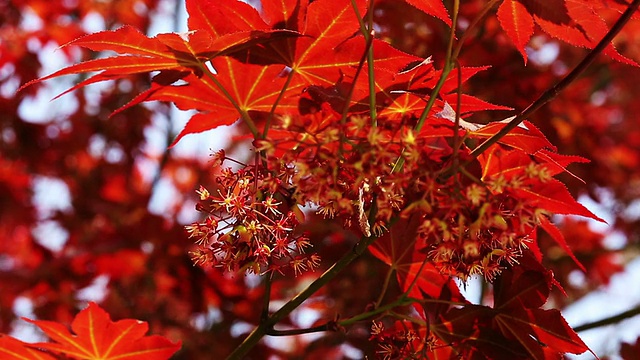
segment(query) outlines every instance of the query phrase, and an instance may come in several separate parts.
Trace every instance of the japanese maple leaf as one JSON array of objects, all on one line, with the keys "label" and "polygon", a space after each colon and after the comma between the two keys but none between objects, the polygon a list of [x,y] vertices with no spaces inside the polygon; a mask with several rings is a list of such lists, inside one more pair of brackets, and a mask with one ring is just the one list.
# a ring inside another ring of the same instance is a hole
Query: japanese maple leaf
[{"label": "japanese maple leaf", "polygon": [[543,268],[528,252],[521,258],[520,266],[505,269],[494,283],[494,307],[475,305],[468,305],[458,308],[452,308],[447,312],[439,316],[432,329],[435,335],[447,342],[459,343],[466,358],[477,358],[472,355],[482,354],[484,358],[525,359],[534,359],[538,360],[557,359],[564,353],[581,354],[589,349],[569,326],[557,309],[539,309],[547,300],[551,287],[555,282],[551,272]]},{"label": "japanese maple leaf", "polygon": [[538,309],[546,302],[551,286],[554,281],[551,272],[542,269],[532,270],[524,268],[527,262],[522,267],[510,269],[504,272],[494,286],[495,300],[495,308],[498,312],[492,322],[507,339],[514,339],[522,345],[532,359],[544,360],[558,353],[570,353],[579,354],[589,350],[579,337],[570,327],[557,309]]},{"label": "japanese maple leaf", "polygon": [[[541,182],[528,180],[523,183],[531,185],[511,190],[515,196],[533,204],[553,214],[578,215],[605,222],[575,200],[564,184],[551,176],[566,170],[566,166],[574,162],[584,162],[585,159],[574,156],[562,156],[542,148],[532,154],[548,173],[549,178]],[[529,148],[527,152],[523,152],[522,149],[507,149],[496,143],[478,158],[482,167],[482,180],[498,176],[508,180],[521,176],[532,169],[532,159],[528,152],[536,148]],[[577,259],[560,231],[554,224],[550,222],[546,215],[540,215],[538,219],[540,227],[546,231],[567,253],[581,269],[585,270],[583,265]],[[538,145],[544,145],[545,139]],[[512,141],[512,144],[519,144]]]},{"label": "japanese maple leaf", "polygon": [[397,271],[398,282],[401,284],[403,292],[409,290],[410,285],[415,282],[415,286],[411,290],[408,295],[415,298],[422,298],[426,295],[432,298],[439,298],[444,288],[448,288],[449,300],[456,301],[465,301],[452,278],[435,268],[433,264],[426,259],[426,255],[415,250],[416,229],[420,222],[419,216],[414,215],[409,220],[402,219],[373,244],[368,248],[373,255],[389,265]]},{"label": "japanese maple leaf", "polygon": [[555,214],[572,215],[577,215],[590,218],[601,222],[606,223],[603,219],[600,218],[574,199],[564,184],[556,179],[553,178],[544,183],[540,182],[532,182],[529,188],[525,187],[514,190],[517,196],[534,203],[539,207]]},{"label": "japanese maple leaf", "polygon": [[622,344],[620,350],[620,354],[623,360],[633,360],[636,355],[640,353],[640,337],[636,340],[635,344],[625,343]]},{"label": "japanese maple leaf", "polygon": [[185,34],[168,33],[159,35],[155,37],[148,37],[136,29],[130,26],[124,26],[116,30],[103,31],[81,37],[62,46],[80,46],[95,51],[113,51],[124,56],[119,55],[86,61],[67,67],[47,76],[37,79],[26,84],[22,87],[38,82],[65,75],[97,72],[99,73],[85,80],[63,93],[68,92],[92,83],[121,78],[131,74],[168,70],[201,73],[202,53],[208,54],[215,50],[212,46],[212,39],[204,32],[193,31]]},{"label": "japanese maple leaf", "polygon": [[580,354],[588,350],[588,348],[571,328],[561,314],[559,310],[555,309],[520,309],[508,312],[502,312],[497,315],[494,320],[498,328],[509,339],[515,338],[526,350],[529,354],[531,359],[540,360],[544,360],[555,357],[560,353],[567,353]]},{"label": "japanese maple leaf", "polygon": [[220,57],[213,59],[210,63],[217,73],[199,78],[192,74],[184,77],[185,84],[166,86],[154,83],[151,88],[138,96],[128,104],[127,108],[144,101],[171,101],[181,110],[196,110],[201,111],[194,115],[173,142],[174,145],[185,135],[213,129],[220,126],[230,125],[237,121],[243,113],[256,112],[269,113],[278,99],[277,111],[293,113],[297,108],[297,102],[294,97],[287,95],[295,92],[295,88],[288,88],[282,93],[285,79],[278,76],[282,70],[281,66],[273,65],[265,66],[242,63],[230,57]]},{"label": "japanese maple leaf", "polygon": [[[133,74],[160,71],[160,76],[166,79],[173,78],[172,81],[155,82],[156,88],[170,85],[190,74],[201,77],[208,61],[220,56],[227,56],[246,52],[253,48],[262,49],[271,42],[284,38],[299,36],[296,32],[284,29],[270,29],[253,7],[238,1],[227,1],[222,12],[216,2],[198,1],[187,3],[187,8],[196,15],[189,18],[190,31],[182,34],[172,33],[160,34],[154,37],[148,37],[131,26],[124,26],[116,30],[99,32],[81,37],[66,44],[62,47],[74,45],[84,47],[94,51],[113,51],[119,55],[87,61],[67,67],[47,76],[27,83],[23,87],[45,80],[65,75],[98,72],[58,96],[96,82],[118,79]],[[219,17],[199,18],[203,8],[208,10],[207,15],[219,13]],[[206,25],[215,20],[216,28]]]},{"label": "japanese maple leaf", "polygon": [[28,347],[32,344],[26,343],[6,335],[0,334],[0,358],[7,360],[55,360],[52,356]]},{"label": "japanese maple leaf", "polygon": [[[432,91],[442,74],[442,70],[435,70],[430,57],[419,62],[413,62],[398,72],[378,72],[375,77],[376,101],[379,115],[394,119],[411,116],[419,118],[425,107]],[[435,106],[431,110],[431,114],[440,114],[444,108],[451,104],[457,107],[458,95],[455,91],[458,86],[458,75],[455,70],[448,75],[440,91],[439,96],[442,100],[438,99]],[[472,96],[461,94],[460,99],[460,114],[466,114],[488,110],[510,110],[510,108],[489,103]],[[489,67],[463,67],[461,71],[461,82],[465,82],[472,76]],[[362,96],[350,110],[357,111],[368,110],[369,106],[368,97],[368,88]],[[455,112],[450,106],[451,116],[437,116],[451,121],[455,121]],[[361,77],[366,79],[366,73]],[[355,91],[353,95],[360,95]]]},{"label": "japanese maple leaf", "polygon": [[[566,12],[571,19],[571,23],[567,26],[563,24],[558,24],[548,18],[534,17],[541,28],[550,35],[572,45],[581,47],[592,48],[602,39],[609,30],[607,24],[594,9],[589,2],[578,0],[565,0]],[[623,56],[616,50],[612,44],[609,44],[604,53],[617,61],[630,65],[639,66],[636,62]]]},{"label": "japanese maple leaf", "polygon": [[482,167],[482,180],[486,181],[492,178],[502,177],[506,180],[510,180],[515,177],[520,175],[526,171],[527,167],[532,164],[530,156],[516,149],[510,149],[497,144],[492,146],[480,155],[478,159]]},{"label": "japanese maple leaf", "polygon": [[[522,127],[516,127],[498,141],[501,144],[508,145],[509,147],[521,150],[527,154],[534,154],[539,151],[545,149],[549,149],[556,150],[555,146],[552,145],[540,130],[528,121],[524,121]],[[472,132],[469,136],[481,138],[489,138],[498,132],[508,124],[503,121],[499,122],[494,122],[481,127],[477,130]]]},{"label": "japanese maple leaf", "polygon": [[[187,0],[186,7],[189,15],[188,22],[188,28],[192,31],[201,31],[207,33],[214,42],[228,43],[227,38],[234,37],[238,34],[247,34],[263,40],[257,41],[253,40],[242,42],[242,36],[238,39],[236,44],[219,53],[232,56],[241,61],[250,63],[263,65],[280,64],[288,65],[292,62],[290,55],[295,47],[295,41],[289,37],[301,35],[298,30],[303,27],[303,22],[306,17],[306,10],[308,5],[307,1],[270,1],[262,4],[263,15],[248,3],[235,0],[202,1],[196,0]],[[267,24],[266,20],[270,20],[271,24]],[[263,19],[264,15],[268,19]]]},{"label": "japanese maple leaf", "polygon": [[509,341],[498,332],[491,328],[491,321],[494,315],[491,309],[485,306],[473,305],[467,305],[462,307],[454,307],[444,314],[440,315],[431,327],[432,333],[444,343],[456,345],[454,349],[463,359],[506,359],[523,360],[528,358],[526,352],[517,342]]},{"label": "japanese maple leaf", "polygon": [[[358,18],[366,12],[366,1],[360,0],[354,2],[346,1],[319,0],[309,4],[305,2],[280,1],[267,3],[261,14],[249,5],[232,0],[212,2],[188,1],[189,29],[206,32],[214,39],[238,31],[260,30],[265,32],[272,26],[295,32],[301,29],[301,37],[282,38],[277,41],[260,43],[261,48],[252,47],[245,52],[236,52],[231,55],[233,59],[227,59],[228,65],[221,64],[220,57],[211,61],[216,71],[216,76],[222,84],[244,84],[260,91],[254,91],[253,96],[258,96],[265,108],[261,109],[244,107],[246,111],[271,111],[270,107],[282,93],[277,111],[291,113],[296,111],[287,100],[295,99],[303,90],[313,86],[331,87],[344,78],[348,80],[352,78],[366,51],[366,42],[363,36],[354,36],[359,33]],[[375,53],[374,67],[380,71],[395,72],[417,58],[402,52],[379,40],[373,39],[372,44]],[[219,124],[229,124],[239,117],[231,111],[221,113],[215,108],[215,119],[206,118],[199,114],[191,120],[181,135],[210,129]],[[179,89],[162,89],[163,100],[175,101],[180,106],[179,94],[168,94],[175,91],[196,94],[207,103],[216,107],[213,103],[218,102],[216,97],[208,97],[183,87]],[[267,72],[271,76],[264,76],[264,70],[256,70],[251,73],[261,72],[258,76],[248,76],[247,69],[257,68],[258,65],[274,67]],[[287,89],[274,88],[274,84],[283,84],[274,75],[292,76],[286,83]],[[229,91],[232,99],[241,106],[249,99]],[[246,69],[236,62],[247,64]],[[280,64],[280,72],[274,64]],[[201,81],[206,83],[204,76]],[[207,110],[213,112],[213,108]]]},{"label": "japanese maple leaf", "polygon": [[[280,6],[281,2],[277,2],[277,8],[272,4],[268,5],[266,15],[276,20],[275,26],[287,26],[291,31],[301,29],[302,36],[275,44],[271,55],[265,54],[260,61],[270,58],[278,59],[292,70],[294,77],[294,84],[305,87],[310,85],[331,86],[343,78],[352,78],[366,50],[366,40],[360,33],[359,20],[366,12],[367,1],[359,0],[353,2],[349,1],[317,0],[305,7],[306,2],[300,2],[299,7]],[[377,70],[389,71],[395,73],[407,64],[418,59],[417,57],[407,54],[378,39],[373,39],[371,44],[373,48],[374,58],[373,66]],[[286,21],[280,16],[274,14],[279,11],[292,15]],[[294,15],[303,16],[303,21],[292,19]]]},{"label": "japanese maple leaf", "polygon": [[526,7],[520,2],[516,0],[504,0],[498,9],[497,14],[500,24],[521,54],[526,65],[528,59],[525,47],[528,43],[534,32],[534,23],[533,16],[528,12]]},{"label": "japanese maple leaf", "polygon": [[186,8],[189,15],[188,22],[188,28],[191,30],[201,30],[209,33],[212,38],[215,39],[224,35],[240,31],[253,30],[268,29],[269,25],[264,21],[257,10],[253,7],[245,2],[234,0],[188,0],[186,3]]},{"label": "japanese maple leaf", "polygon": [[[500,24],[523,57],[526,64],[527,60],[526,46],[534,33],[535,23],[551,36],[575,46],[593,48],[608,31],[608,27],[604,20],[599,16],[591,3],[578,0],[504,0],[498,9],[497,14]],[[627,64],[638,65],[637,63],[619,54],[611,43],[603,52],[616,60]]]},{"label": "japanese maple leaf", "polygon": [[[308,5],[306,1],[280,1],[268,2],[263,10],[263,14],[272,24],[267,23],[256,10],[245,4],[240,5],[236,0],[212,2],[187,1],[187,8],[189,15],[189,29],[206,31],[214,38],[232,31],[243,31],[254,29],[265,31],[271,26],[295,32],[299,31],[301,36],[262,44],[262,49],[255,47],[245,53],[233,55],[236,59],[256,64],[280,64],[288,66],[296,77],[296,82],[303,82],[303,86],[312,85],[330,86],[336,83],[340,77],[353,73],[365,51],[365,39],[359,35],[359,18],[366,14],[366,0],[349,1],[317,0]],[[374,63],[377,68],[397,70],[418,58],[393,48],[383,41],[373,39],[375,59]]]},{"label": "japanese maple leaf", "polygon": [[434,0],[404,0],[409,4],[417,8],[425,13],[436,17],[444,21],[447,25],[451,26],[452,23],[447,11],[442,1],[440,0],[432,1]]},{"label": "japanese maple leaf", "polygon": [[75,359],[95,359],[106,360],[110,359],[143,360],[152,359],[156,360],[167,359],[181,348],[180,342],[174,343],[163,337],[155,335],[145,336],[148,330],[148,323],[136,320],[128,319],[113,322],[108,314],[92,301],[87,308],[78,313],[71,325],[72,332],[66,327],[58,323],[50,321],[24,319],[42,328],[40,329],[56,343],[41,343],[31,344],[34,348],[43,349]]},{"label": "japanese maple leaf", "polygon": [[[568,170],[567,166],[574,163],[582,163],[589,162],[589,160],[575,155],[562,155],[546,149],[541,149],[531,154],[527,153],[523,153],[520,149],[512,149],[499,145],[493,145],[478,157],[482,167],[482,180],[486,180],[491,177],[501,176],[508,180],[520,175],[530,169],[532,164],[532,160],[531,155],[536,159],[536,163],[542,166],[548,176],[553,176],[565,172],[582,182],[582,180]],[[539,145],[546,146],[546,139],[538,141]]]}]

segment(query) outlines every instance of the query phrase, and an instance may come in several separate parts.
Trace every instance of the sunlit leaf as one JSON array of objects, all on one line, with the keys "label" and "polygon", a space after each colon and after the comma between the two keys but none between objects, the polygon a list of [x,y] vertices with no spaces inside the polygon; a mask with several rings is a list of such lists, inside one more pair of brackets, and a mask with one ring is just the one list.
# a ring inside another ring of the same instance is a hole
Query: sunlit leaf
[{"label": "sunlit leaf", "polygon": [[526,199],[535,203],[538,207],[556,214],[574,215],[578,215],[590,218],[602,222],[606,222],[594,214],[573,198],[564,184],[555,179],[551,179],[545,183],[533,184],[531,188],[524,188],[513,190],[519,195]]},{"label": "sunlit leaf", "polygon": [[90,303],[88,307],[78,314],[71,325],[72,332],[65,326],[55,322],[40,320],[26,320],[38,326],[48,336],[56,343],[37,343],[32,346],[78,359],[104,360],[111,359],[143,360],[148,359],[167,359],[180,348],[180,343],[173,343],[163,337],[154,335],[150,336],[145,336],[148,330],[148,326],[146,322],[130,319],[113,322],[107,313],[94,303]]},{"label": "sunlit leaf", "polygon": [[497,326],[505,336],[515,338],[527,351],[532,359],[541,360],[545,360],[553,357],[557,357],[559,353],[567,353],[580,354],[588,350],[588,348],[570,327],[557,309],[526,309],[522,311],[507,312],[501,312],[496,316],[495,321]]},{"label": "sunlit leaf", "polygon": [[0,354],[2,358],[8,360],[54,360],[54,357],[50,355],[29,347],[30,344],[23,342],[12,337],[0,334]]},{"label": "sunlit leaf", "polygon": [[451,20],[445,7],[442,1],[438,0],[434,1],[426,0],[406,0],[410,5],[414,6],[427,14],[434,16],[444,21],[447,25],[451,26]]},{"label": "sunlit leaf", "polygon": [[417,225],[415,216],[413,221],[402,221],[391,229],[389,233],[376,241],[369,249],[373,255],[393,268],[397,274],[398,280],[402,287],[403,291],[407,291],[411,285],[412,288],[408,296],[419,298],[426,294],[433,298],[439,298],[443,287],[447,287],[452,301],[462,300],[462,296],[452,279],[447,274],[443,274],[438,270],[427,260],[425,255],[415,250],[415,245],[413,241],[406,241],[415,237],[414,233]]},{"label": "sunlit leaf", "polygon": [[504,0],[498,9],[497,15],[503,28],[509,37],[514,43],[516,47],[523,57],[526,65],[527,59],[527,54],[525,48],[534,32],[534,23],[532,15],[527,10],[525,6],[519,0]]}]

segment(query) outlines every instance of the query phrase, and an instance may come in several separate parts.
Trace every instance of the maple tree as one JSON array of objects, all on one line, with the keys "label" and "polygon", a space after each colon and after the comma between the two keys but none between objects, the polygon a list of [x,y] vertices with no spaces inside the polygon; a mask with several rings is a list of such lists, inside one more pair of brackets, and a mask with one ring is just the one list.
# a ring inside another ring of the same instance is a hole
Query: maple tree
[{"label": "maple tree", "polygon": [[[144,35],[161,3],[151,0],[53,5],[35,0],[5,2],[0,59],[3,117],[0,185],[7,198],[2,198],[0,332],[9,333],[17,324],[14,302],[26,298],[34,306],[33,321],[53,342],[25,343],[7,335],[0,336],[0,352],[18,359],[84,358],[211,358],[211,354],[233,358],[311,358],[354,357],[453,359],[552,359],[591,351],[557,309],[544,304],[566,305],[606,282],[625,265],[619,257],[637,247],[638,220],[624,213],[637,199],[639,152],[633,92],[638,71],[638,1],[510,0],[497,1],[286,0],[257,2],[186,0],[188,32]],[[152,153],[146,133],[162,115],[171,124],[171,104],[192,115],[177,135],[167,131],[165,147],[176,148],[194,134],[231,125],[232,145],[212,151],[210,161],[186,158],[173,151]],[[62,95],[76,98],[76,110],[45,123],[28,122],[23,105],[64,75],[80,75],[80,80]],[[601,201],[604,188],[618,203],[612,228],[628,235],[624,249],[608,249],[604,235],[589,228],[585,219],[605,222],[574,198],[583,193]],[[33,183],[58,179],[69,189],[71,206],[45,212],[33,198]],[[61,53],[74,64],[48,74],[38,73],[46,62],[34,49],[50,43],[61,45]],[[109,280],[100,307],[92,302],[82,311],[80,292],[101,276]],[[33,229],[48,222],[65,230],[67,237],[57,249]],[[457,285],[479,276],[485,283],[481,302],[467,300]],[[170,205],[153,213],[149,205],[163,183],[175,189]],[[87,34],[77,21],[98,14],[105,22],[105,30]],[[95,96],[86,86],[109,80],[116,84]],[[201,217],[183,227],[184,213],[194,205]],[[21,22],[32,15],[46,24],[33,31]],[[586,273],[585,285],[577,286],[568,280],[577,270]],[[637,345],[623,344],[621,356],[629,355]],[[559,50],[552,60],[544,60],[551,48]],[[261,339],[287,339],[286,345]],[[573,215],[558,223],[556,215]],[[151,163],[157,174],[148,176]]]}]

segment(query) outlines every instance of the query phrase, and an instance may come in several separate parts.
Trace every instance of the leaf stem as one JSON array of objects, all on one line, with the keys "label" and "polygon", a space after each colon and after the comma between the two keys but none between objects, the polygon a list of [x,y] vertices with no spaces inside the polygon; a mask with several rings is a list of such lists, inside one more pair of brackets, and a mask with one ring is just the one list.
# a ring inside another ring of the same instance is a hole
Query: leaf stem
[{"label": "leaf stem", "polygon": [[259,132],[254,122],[251,118],[246,110],[241,109],[239,105],[233,97],[221,83],[217,79],[215,76],[204,63],[198,62],[199,67],[203,72],[216,86],[223,94],[232,105],[238,112],[242,119],[245,123],[254,137],[255,139],[259,138]]},{"label": "leaf stem", "polygon": [[360,31],[363,35],[363,36],[367,37],[368,31],[363,19],[359,11],[355,0],[350,0],[352,8],[353,9],[357,19],[359,23]]},{"label": "leaf stem", "polygon": [[[462,76],[462,72],[461,67],[458,61],[456,59],[457,77],[457,95],[455,113],[454,129],[453,146],[453,158],[452,167],[455,175],[459,168],[459,158],[460,138],[459,134],[460,124],[461,98]],[[456,187],[458,184],[456,181]]]},{"label": "leaf stem", "polygon": [[[444,64],[441,75],[437,83],[431,92],[428,99],[427,104],[423,110],[414,128],[417,133],[422,129],[428,115],[436,101],[440,91],[444,84],[452,68],[453,60],[452,55],[453,49],[453,45],[455,38],[455,31],[457,24],[459,5],[459,0],[454,0],[452,23]],[[393,166],[392,172],[396,172],[402,169],[405,160],[403,156],[400,156]]]},{"label": "leaf stem", "polygon": [[438,303],[447,304],[453,306],[463,306],[468,304],[436,299],[419,299],[408,297],[406,292],[390,303],[370,311],[359,314],[348,319],[336,322],[337,321],[331,321],[321,325],[303,329],[277,330],[272,328],[266,329],[266,335],[277,336],[295,335],[334,330],[340,326],[348,326],[383,313],[389,313],[396,317],[400,317],[410,321],[416,322],[416,318],[405,317],[405,315],[392,312],[390,311],[397,307],[409,305],[413,303]]},{"label": "leaf stem", "polygon": [[[341,126],[343,130],[349,113],[349,109],[354,90],[355,90],[357,80],[361,72],[367,57],[368,50],[372,44],[373,36],[366,37],[366,46],[365,51],[362,56],[353,78],[353,82],[345,99],[344,105],[340,121]],[[346,135],[344,130],[340,133],[339,156],[341,159],[344,150],[343,146],[346,141]]]},{"label": "leaf stem", "polygon": [[374,128],[377,124],[377,119],[375,91],[374,57],[373,47],[372,45],[374,36],[373,23],[374,2],[370,1],[368,10],[367,11],[367,23],[366,25],[357,7],[355,0],[351,0],[351,4],[359,23],[360,31],[366,39],[368,52],[367,53],[368,80],[369,84],[369,108],[371,121]]},{"label": "leaf stem", "polygon": [[437,98],[441,89],[453,67],[453,64],[455,60],[452,56],[453,54],[453,46],[455,39],[455,32],[457,24],[459,5],[459,0],[454,0],[453,9],[451,33],[450,34],[447,49],[444,65],[440,79],[432,91],[428,101],[417,123],[414,128],[415,131],[419,132],[424,125],[425,121]]},{"label": "leaf stem", "polygon": [[262,136],[263,139],[266,139],[269,130],[275,113],[276,109],[289,86],[295,74],[295,73],[292,69],[288,75],[284,85],[280,92],[271,109],[266,121]]},{"label": "leaf stem", "polygon": [[338,322],[339,326],[346,326],[351,325],[360,321],[368,319],[376,315],[387,312],[396,307],[408,305],[415,303],[432,303],[445,304],[453,306],[464,306],[469,304],[457,302],[435,299],[418,299],[409,297],[407,292],[405,292],[394,301],[390,303],[375,309]]},{"label": "leaf stem", "polygon": [[365,320],[374,316],[388,311],[396,307],[410,304],[414,301],[404,296],[400,296],[394,301],[390,303],[370,311],[363,313],[357,315],[339,322],[337,323],[342,326],[346,326],[351,325],[360,321]]},{"label": "leaf stem", "polygon": [[345,99],[345,104],[341,116],[341,124],[344,125],[348,116],[349,112],[349,106],[351,102],[356,85],[357,80],[364,66],[364,62],[368,60],[367,59],[369,51],[372,47],[373,36],[367,36],[366,39],[365,52],[362,56],[360,60],[357,68],[353,78],[353,82]]},{"label": "leaf stem", "polygon": [[395,268],[392,266],[390,266],[385,277],[384,283],[383,284],[382,289],[378,298],[374,304],[375,308],[378,308],[382,302],[383,298],[386,293],[389,284],[393,274],[395,272]]},{"label": "leaf stem", "polygon": [[372,45],[369,46],[368,53],[367,64],[368,68],[369,102],[369,106],[371,122],[373,127],[377,126],[376,94],[375,80],[374,69],[375,61],[374,57],[373,40],[375,34],[374,32],[373,25],[374,1],[370,1],[370,7],[368,11],[368,25],[369,35],[371,39]]},{"label": "leaf stem", "polygon": [[407,298],[417,283],[423,270],[425,266],[428,261],[428,257],[425,257],[425,258],[422,262],[414,278],[411,283],[408,287],[406,291],[403,293],[401,297]]}]

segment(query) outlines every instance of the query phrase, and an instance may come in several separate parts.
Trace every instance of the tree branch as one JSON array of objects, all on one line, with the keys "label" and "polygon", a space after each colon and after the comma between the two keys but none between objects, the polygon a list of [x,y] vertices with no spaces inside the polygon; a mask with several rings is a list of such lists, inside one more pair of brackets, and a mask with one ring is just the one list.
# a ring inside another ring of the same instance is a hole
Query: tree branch
[{"label": "tree branch", "polygon": [[228,357],[226,360],[243,359],[248,352],[259,342],[261,338],[268,334],[269,330],[272,330],[274,325],[290,314],[294,310],[302,304],[302,303],[336,276],[354,260],[364,253],[368,246],[378,238],[374,237],[367,237],[362,239],[355,245],[354,249],[346,254],[306,288],[288,302],[281,308],[269,317],[267,321],[262,321]]},{"label": "tree branch", "polygon": [[266,330],[266,335],[275,336],[287,336],[305,334],[317,332],[332,331],[338,331],[338,327],[337,322],[333,321],[321,325],[309,328],[299,329],[279,330],[272,328]]},{"label": "tree branch", "polygon": [[579,332],[588,330],[608,325],[617,323],[624,320],[635,316],[640,314],[640,305],[639,305],[631,309],[616,315],[593,322],[584,324],[573,328],[574,331]]},{"label": "tree branch", "polygon": [[548,102],[555,98],[564,89],[581,75],[586,69],[595,59],[611,42],[615,36],[619,33],[629,20],[640,4],[640,0],[634,0],[627,8],[627,9],[609,31],[602,39],[575,68],[558,83],[554,86],[548,89],[526,108],[513,119],[509,121],[507,125],[472,151],[470,155],[472,157],[468,162],[476,158],[491,146],[496,143],[528,117]]}]

